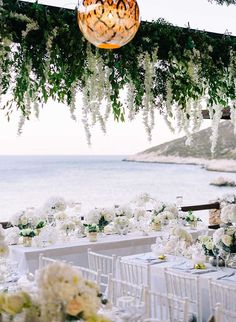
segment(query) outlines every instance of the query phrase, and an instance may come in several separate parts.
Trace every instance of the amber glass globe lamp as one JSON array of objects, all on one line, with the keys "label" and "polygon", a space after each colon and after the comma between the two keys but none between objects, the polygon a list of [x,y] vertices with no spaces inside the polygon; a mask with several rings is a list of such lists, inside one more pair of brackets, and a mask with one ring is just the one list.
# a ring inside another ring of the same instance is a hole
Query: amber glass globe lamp
[{"label": "amber glass globe lamp", "polygon": [[140,23],[139,7],[136,0],[80,0],[78,6],[78,10],[77,14],[79,27],[86,39],[97,47],[107,49],[115,49],[125,45],[133,39],[139,27]]}]

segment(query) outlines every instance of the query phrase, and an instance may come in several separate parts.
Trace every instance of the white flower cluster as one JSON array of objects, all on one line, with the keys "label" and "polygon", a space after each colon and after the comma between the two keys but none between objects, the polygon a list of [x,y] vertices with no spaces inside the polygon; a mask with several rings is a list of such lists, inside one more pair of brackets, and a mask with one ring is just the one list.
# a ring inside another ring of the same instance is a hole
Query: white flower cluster
[{"label": "white flower cluster", "polygon": [[134,198],[133,203],[135,203],[138,207],[142,207],[146,205],[147,203],[151,202],[155,202],[155,199],[154,198],[150,196],[151,195],[147,193],[143,193]]},{"label": "white flower cluster", "polygon": [[38,271],[36,275],[36,280],[38,288],[39,302],[42,319],[45,322],[52,321],[56,318],[58,318],[58,311],[75,319],[79,315],[83,316],[84,320],[90,319],[88,317],[96,316],[100,306],[99,290],[96,284],[91,281],[88,281],[83,278],[81,272],[75,267],[62,263],[57,262],[47,266],[41,270]]},{"label": "white flower cluster", "polygon": [[0,225],[0,257],[4,257],[8,255],[9,252],[9,248],[6,241],[5,240],[5,233],[3,227],[2,229],[2,225]]},{"label": "white flower cluster", "polygon": [[53,213],[62,212],[66,210],[67,204],[64,198],[60,197],[52,197],[46,202],[44,206],[44,210],[49,213]]},{"label": "white flower cluster", "polygon": [[143,120],[144,124],[148,137],[149,140],[151,140],[151,135],[155,124],[154,120],[155,102],[153,91],[153,84],[156,73],[155,74],[156,65],[158,60],[157,53],[157,49],[151,56],[148,52],[144,54],[139,57],[139,62],[140,66],[142,66],[145,72],[144,79],[144,86],[143,107],[144,105],[143,112]]},{"label": "white flower cluster", "polygon": [[228,248],[234,247],[236,250],[236,227],[232,226],[228,226],[226,227],[217,229],[214,233],[213,236],[213,240],[215,246],[216,244],[216,247],[226,246]]},{"label": "white flower cluster", "polygon": [[236,204],[230,204],[225,206],[224,206],[221,211],[221,221],[224,223],[236,223]]},{"label": "white flower cluster", "polygon": [[176,219],[178,214],[178,210],[174,204],[166,204],[162,202],[158,202],[154,207],[153,212],[153,217],[156,216],[157,216],[159,220],[163,223],[170,220]]},{"label": "white flower cluster", "polygon": [[85,218],[86,223],[89,224],[96,224],[98,225],[100,220],[102,217],[109,223],[113,221],[114,217],[114,209],[106,208],[97,208],[99,209],[94,209],[88,212]]},{"label": "white flower cluster", "polygon": [[127,205],[122,205],[124,206],[119,206],[119,207],[115,209],[115,213],[116,217],[124,216],[128,218],[128,219],[132,218],[133,214],[132,209]]},{"label": "white flower cluster", "polygon": [[198,239],[203,246],[209,251],[212,251],[214,245],[213,240],[214,239],[210,236],[199,236]]},{"label": "white flower cluster", "polygon": [[[91,49],[91,46],[87,46],[87,61],[88,67],[90,74],[85,76],[85,86],[83,89],[83,103],[82,112],[83,114],[82,119],[84,126],[85,132],[87,137],[87,141],[90,145],[91,134],[90,131],[90,127],[98,123],[100,124],[101,128],[104,133],[106,132],[106,122],[110,114],[111,109],[110,92],[111,87],[109,79],[111,72],[110,68],[104,65],[103,61],[97,50],[94,55]],[[104,114],[101,112],[104,106]]]},{"label": "white flower cluster", "polygon": [[129,218],[125,216],[119,216],[115,218],[114,221],[115,226],[124,227],[128,227],[129,225]]},{"label": "white flower cluster", "polygon": [[191,233],[190,235],[184,228],[176,226],[172,229],[171,234],[173,236],[175,236],[184,241],[191,244],[193,240],[192,239]]}]

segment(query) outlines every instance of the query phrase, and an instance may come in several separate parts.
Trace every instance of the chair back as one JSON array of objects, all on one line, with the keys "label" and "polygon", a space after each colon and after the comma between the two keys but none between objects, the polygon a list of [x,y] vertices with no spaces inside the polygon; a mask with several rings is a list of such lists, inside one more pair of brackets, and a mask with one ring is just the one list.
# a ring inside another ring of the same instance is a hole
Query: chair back
[{"label": "chair back", "polygon": [[175,297],[172,295],[168,295],[155,292],[151,291],[147,286],[145,289],[145,304],[147,316],[150,320],[155,319],[158,321],[181,322],[189,322],[189,304],[187,299],[182,299]]},{"label": "chair back", "polygon": [[41,269],[50,264],[55,263],[60,261],[58,260],[47,257],[42,254],[40,254],[39,257],[39,269]]},{"label": "chair back", "polygon": [[121,280],[126,281],[132,284],[137,285],[142,285],[150,287],[151,285],[151,266],[148,262],[148,264],[139,263],[135,262],[129,262],[120,258],[118,258],[118,266],[117,264],[118,269],[118,273]]},{"label": "chair back", "polygon": [[236,313],[236,285],[228,284],[222,282],[224,281],[219,281],[211,279],[209,281],[209,288],[210,304],[210,308],[212,312],[215,308],[215,303],[220,303],[222,308],[226,310],[234,310]]},{"label": "chair back", "polygon": [[232,310],[226,309],[224,309],[220,303],[217,303],[215,309],[215,315],[214,313],[215,322],[235,322],[236,320],[236,311],[231,309]]},{"label": "chair back", "polygon": [[105,291],[107,287],[108,283],[108,277],[110,273],[113,277],[115,277],[116,271],[116,259],[117,259],[116,255],[109,256],[91,251],[91,249],[88,249],[88,261],[89,269],[96,271],[100,271],[101,273],[101,283],[102,291]]},{"label": "chair back", "polygon": [[107,298],[109,303],[110,303],[114,306],[117,306],[118,300],[121,297],[126,296],[130,296],[134,298],[135,305],[136,304],[140,304],[143,300],[144,302],[144,287],[141,285],[134,285],[125,281],[120,280],[112,277],[112,275],[109,275],[108,282]]},{"label": "chair back", "polygon": [[99,287],[100,289],[101,285],[101,272],[100,270],[96,271],[83,267],[79,266],[73,266],[81,272],[83,277],[85,280],[89,280],[95,282]]},{"label": "chair back", "polygon": [[172,295],[177,298],[184,299],[188,298],[190,305],[190,310],[196,317],[198,322],[202,322],[202,309],[201,302],[200,289],[199,276],[194,276],[190,274],[186,274],[178,272],[171,270],[165,269],[165,279],[166,283],[167,293]]}]

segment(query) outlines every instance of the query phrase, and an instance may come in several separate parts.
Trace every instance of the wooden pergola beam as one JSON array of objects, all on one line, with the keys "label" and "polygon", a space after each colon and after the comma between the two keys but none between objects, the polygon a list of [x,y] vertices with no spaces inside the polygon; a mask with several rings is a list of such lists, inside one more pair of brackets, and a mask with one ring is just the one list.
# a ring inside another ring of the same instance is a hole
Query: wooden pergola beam
[{"label": "wooden pergola beam", "polygon": [[192,211],[208,210],[211,209],[220,209],[220,203],[218,202],[214,202],[216,203],[206,204],[201,205],[187,206],[181,207],[181,211],[185,212]]}]

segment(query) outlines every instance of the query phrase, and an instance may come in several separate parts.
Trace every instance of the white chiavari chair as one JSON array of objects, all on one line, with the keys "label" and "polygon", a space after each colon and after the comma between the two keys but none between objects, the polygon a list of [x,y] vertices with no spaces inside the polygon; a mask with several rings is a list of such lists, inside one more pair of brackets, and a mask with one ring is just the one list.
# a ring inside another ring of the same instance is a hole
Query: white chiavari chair
[{"label": "white chiavari chair", "polygon": [[224,309],[220,303],[217,303],[214,311],[215,311],[214,317],[214,321],[217,322],[235,322],[236,320],[236,311],[234,309],[228,310],[230,309]]},{"label": "white chiavari chair", "polygon": [[151,290],[146,287],[145,290],[145,300],[146,314],[150,321],[153,320],[159,321],[178,322],[189,322],[189,304],[187,299],[182,299],[175,297],[172,295],[168,295],[151,291]]},{"label": "white chiavari chair", "polygon": [[112,275],[109,275],[108,282],[107,296],[108,302],[109,303],[113,306],[117,306],[118,300],[120,297],[127,296],[131,296],[134,300],[135,304],[139,304],[143,302],[144,302],[144,286],[140,285],[134,285],[125,281],[120,280],[112,277]]},{"label": "white chiavari chair", "polygon": [[55,263],[60,261],[58,260],[47,257],[42,254],[40,254],[39,257],[39,269],[41,269],[50,264]]},{"label": "white chiavari chair", "polygon": [[108,283],[108,277],[110,274],[114,277],[115,277],[116,271],[116,262],[117,258],[116,255],[109,256],[91,251],[91,249],[88,249],[88,261],[89,269],[96,271],[100,270],[101,274],[101,285],[102,291],[105,291],[107,287]]},{"label": "white chiavari chair", "polygon": [[117,265],[119,278],[123,281],[126,281],[132,284],[137,285],[151,286],[151,265],[148,263],[146,264],[134,262],[130,262],[122,259],[123,258],[118,258]]},{"label": "white chiavari chair", "polygon": [[200,289],[199,276],[194,276],[190,274],[182,273],[171,270],[165,269],[165,279],[166,283],[167,293],[175,297],[183,299],[189,298],[188,299],[191,313],[196,317],[198,322],[202,322],[202,315],[201,296]]},{"label": "white chiavari chair", "polygon": [[234,310],[236,313],[236,285],[228,284],[222,282],[224,281],[219,281],[211,279],[209,281],[209,287],[210,307],[211,311],[213,311],[215,307],[216,303],[220,303],[223,309],[228,310]]},{"label": "white chiavari chair", "polygon": [[101,271],[99,270],[95,271],[84,267],[78,266],[73,266],[81,272],[84,279],[93,281],[94,282],[100,287],[101,287]]}]

